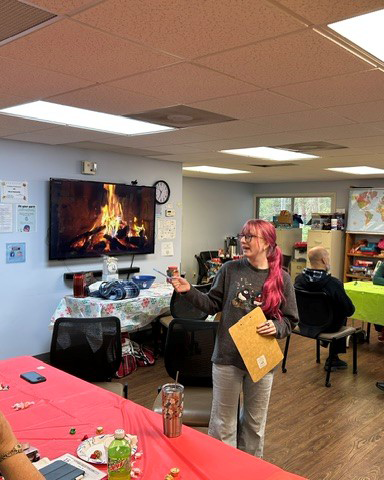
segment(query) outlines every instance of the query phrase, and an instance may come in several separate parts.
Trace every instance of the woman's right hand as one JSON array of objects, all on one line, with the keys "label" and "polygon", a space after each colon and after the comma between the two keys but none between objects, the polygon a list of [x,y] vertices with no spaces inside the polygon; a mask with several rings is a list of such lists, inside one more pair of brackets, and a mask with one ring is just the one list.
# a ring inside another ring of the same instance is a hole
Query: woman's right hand
[{"label": "woman's right hand", "polygon": [[171,283],[173,287],[177,293],[184,293],[188,292],[191,288],[191,286],[189,282],[185,279],[179,276],[173,276],[170,280]]},{"label": "woman's right hand", "polygon": [[17,444],[17,440],[7,420],[4,415],[0,411],[0,454],[3,454],[9,451]]}]

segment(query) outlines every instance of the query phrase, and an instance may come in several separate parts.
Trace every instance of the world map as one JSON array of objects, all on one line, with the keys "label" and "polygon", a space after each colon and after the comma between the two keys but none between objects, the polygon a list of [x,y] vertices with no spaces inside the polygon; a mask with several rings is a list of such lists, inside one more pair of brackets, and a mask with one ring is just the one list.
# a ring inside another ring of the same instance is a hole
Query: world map
[{"label": "world map", "polygon": [[353,189],[350,193],[347,230],[354,232],[373,232],[384,233],[384,188],[379,188],[375,189]]}]

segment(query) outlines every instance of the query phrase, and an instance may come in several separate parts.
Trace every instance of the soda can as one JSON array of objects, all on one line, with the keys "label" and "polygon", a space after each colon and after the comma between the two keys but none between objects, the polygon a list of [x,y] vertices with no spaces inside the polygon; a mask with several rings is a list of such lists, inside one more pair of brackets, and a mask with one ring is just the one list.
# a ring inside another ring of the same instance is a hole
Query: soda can
[{"label": "soda can", "polygon": [[172,438],[177,437],[181,435],[183,410],[184,390],[184,386],[178,383],[169,383],[162,386],[162,404],[163,426],[163,431],[166,436]]}]

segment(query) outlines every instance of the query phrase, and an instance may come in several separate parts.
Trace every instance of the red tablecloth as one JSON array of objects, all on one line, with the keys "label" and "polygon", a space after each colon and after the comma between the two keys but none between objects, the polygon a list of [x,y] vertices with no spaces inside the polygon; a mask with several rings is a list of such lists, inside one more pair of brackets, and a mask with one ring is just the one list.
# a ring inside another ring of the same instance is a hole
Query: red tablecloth
[{"label": "red tablecloth", "polygon": [[[155,480],[162,479],[171,467],[178,467],[182,471],[181,480],[219,480],[232,479],[283,480],[304,478],[284,471],[271,464],[228,446],[206,435],[184,426],[181,437],[170,439],[162,434],[162,420],[160,415],[114,394],[58,370],[32,357],[19,357],[0,361],[0,382],[10,385],[9,391],[0,391],[0,409],[8,419],[20,441],[30,443],[39,449],[41,456],[46,456],[52,459],[65,453],[76,454],[76,449],[84,435],[92,436],[96,434],[96,426],[103,426],[105,433],[111,433],[117,428],[124,428],[127,433],[137,434],[139,442],[139,450],[144,452],[142,457],[135,465],[143,470],[141,480]],[[30,384],[20,378],[19,374],[27,371],[37,371],[46,377],[48,381],[38,384]],[[33,400],[36,404],[24,410],[13,411],[12,404]],[[71,436],[69,432],[71,427],[76,428],[76,434]],[[39,366],[45,366],[44,370],[35,370]]]}]

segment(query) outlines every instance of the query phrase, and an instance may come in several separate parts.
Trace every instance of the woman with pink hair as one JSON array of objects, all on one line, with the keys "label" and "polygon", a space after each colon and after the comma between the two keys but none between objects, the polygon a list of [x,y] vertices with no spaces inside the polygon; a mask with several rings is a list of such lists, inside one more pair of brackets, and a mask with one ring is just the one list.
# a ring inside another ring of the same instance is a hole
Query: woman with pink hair
[{"label": "woman with pink hair", "polygon": [[[209,314],[222,313],[212,358],[213,396],[211,416],[208,433],[215,438],[258,457],[263,457],[264,434],[269,401],[274,374],[273,369],[257,382],[253,382],[229,333],[228,329],[257,306],[261,307],[267,319],[265,323],[256,329],[258,334],[283,338],[290,334],[298,320],[294,290],[288,273],[282,270],[282,252],[276,244],[276,231],[272,224],[263,220],[251,219],[246,222],[238,236],[243,250],[243,259],[226,262],[216,275],[212,288],[206,295],[191,286],[188,281],[180,277],[172,277],[173,288],[184,296],[198,308]],[[239,421],[237,419],[239,399],[243,391],[243,406]]]}]

